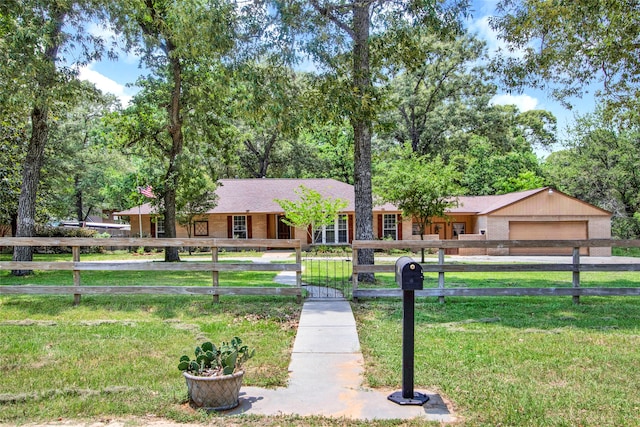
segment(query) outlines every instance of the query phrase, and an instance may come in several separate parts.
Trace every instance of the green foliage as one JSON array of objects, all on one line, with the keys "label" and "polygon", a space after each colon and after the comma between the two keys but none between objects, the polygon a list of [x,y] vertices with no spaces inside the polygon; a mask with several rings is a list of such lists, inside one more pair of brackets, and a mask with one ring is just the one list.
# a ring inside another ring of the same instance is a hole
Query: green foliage
[{"label": "green foliage", "polygon": [[75,219],[79,221],[86,221],[89,215],[99,215],[102,209],[119,208],[118,200],[105,197],[107,194],[101,190],[107,186],[108,179],[116,179],[130,169],[129,162],[120,152],[105,144],[104,135],[103,117],[119,108],[119,103],[113,95],[102,95],[94,86],[83,82],[78,89],[76,104],[67,108],[59,117],[49,134],[50,145],[47,150],[41,181],[42,196],[39,201],[39,210],[46,212],[47,217],[61,219]]},{"label": "green foliage", "polygon": [[177,211],[176,218],[178,223],[187,229],[188,236],[191,237],[193,225],[198,218],[209,210],[215,207],[217,203],[217,196],[215,192],[217,185],[210,180],[203,169],[192,166],[191,168],[185,168],[180,178],[176,205]]},{"label": "green foliage", "polygon": [[16,219],[21,180],[20,168],[24,155],[24,148],[26,144],[26,123],[21,122],[17,117],[5,116],[4,111],[0,115],[0,157],[2,160],[0,163],[0,227],[3,231],[0,235],[4,235],[8,230],[8,226]]},{"label": "green foliage", "polygon": [[311,238],[315,235],[314,230],[334,223],[336,216],[349,204],[341,199],[333,199],[329,197],[324,197],[318,192],[302,185],[295,191],[300,200],[274,199],[284,211],[285,215],[282,221],[286,224],[295,227],[302,228],[306,228]]},{"label": "green foliage", "polygon": [[235,104],[232,109],[238,129],[237,140],[239,164],[244,171],[243,175],[255,178],[274,176],[269,172],[269,168],[283,170],[295,158],[288,150],[298,133],[304,110],[301,105],[301,91],[300,82],[291,68],[267,63],[256,63],[250,62],[240,67],[235,73],[232,94]]},{"label": "green foliage", "polygon": [[553,94],[561,100],[590,93],[585,89],[596,85],[600,87],[596,95],[605,102],[609,115],[623,117],[633,123],[638,123],[638,110],[637,84],[640,71],[640,66],[636,36],[640,19],[640,12],[635,2],[578,1],[554,2],[531,0],[522,1],[502,0],[498,8],[498,16],[490,21],[491,25],[507,43],[509,51],[505,51],[497,66],[505,72],[504,82],[513,87],[533,86],[553,89]]},{"label": "green foliage", "polygon": [[460,179],[459,174],[452,165],[445,165],[440,157],[420,156],[412,151],[411,146],[408,144],[403,147],[394,151],[394,157],[380,165],[375,176],[375,192],[380,201],[392,203],[402,210],[404,217],[415,219],[419,225],[421,237],[425,234],[427,227],[434,218],[447,218],[446,212],[449,208],[457,206],[457,196],[461,194],[461,189],[457,183]]},{"label": "green foliage", "polygon": [[466,190],[466,195],[485,195],[500,194],[537,188],[543,186],[544,182],[537,158],[530,146],[521,140],[521,144],[505,152],[500,152],[488,139],[481,137],[474,137],[469,142],[469,147],[467,151],[456,153],[450,162],[459,170],[460,183]]},{"label": "green foliage", "polygon": [[620,129],[606,120],[601,111],[596,114],[580,118],[570,133],[571,139],[564,150],[553,153],[545,160],[544,168],[549,180],[561,191],[607,210],[613,213],[612,234],[619,238],[637,238],[640,234],[640,223],[634,217],[640,210],[640,178],[637,172],[640,168],[640,132],[636,127]]},{"label": "green foliage", "polygon": [[181,356],[178,365],[178,369],[198,376],[207,376],[230,375],[242,368],[243,364],[255,355],[255,349],[249,349],[247,345],[242,345],[242,341],[239,337],[235,337],[229,342],[224,342],[218,347],[208,341],[195,348],[195,360],[186,355]]},{"label": "green foliage", "polygon": [[[380,49],[388,50],[388,57],[396,59],[397,63],[392,69],[397,70],[388,92],[389,112],[382,115],[379,126],[384,138],[391,138],[400,144],[410,143],[414,151],[423,154],[444,154],[453,147],[445,144],[453,132],[470,132],[487,107],[490,99],[495,92],[495,85],[488,84],[485,69],[477,65],[485,56],[485,47],[483,42],[468,35],[462,35],[452,40],[434,32],[429,28],[418,26],[403,31],[402,38],[389,46],[381,45]],[[385,40],[383,35],[379,43]]]}]

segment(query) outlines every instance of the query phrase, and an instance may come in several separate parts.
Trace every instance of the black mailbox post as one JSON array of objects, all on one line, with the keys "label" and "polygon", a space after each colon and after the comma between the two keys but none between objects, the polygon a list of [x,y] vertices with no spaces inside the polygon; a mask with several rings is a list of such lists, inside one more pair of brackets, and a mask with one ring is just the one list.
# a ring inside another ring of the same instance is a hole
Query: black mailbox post
[{"label": "black mailbox post", "polygon": [[388,396],[388,399],[400,405],[422,405],[430,398],[424,394],[414,391],[414,334],[415,324],[414,320],[415,316],[415,290],[422,290],[424,278],[421,266],[408,257],[401,257],[396,262],[395,268],[396,282],[403,291],[403,342],[402,383],[402,391],[395,392]]}]

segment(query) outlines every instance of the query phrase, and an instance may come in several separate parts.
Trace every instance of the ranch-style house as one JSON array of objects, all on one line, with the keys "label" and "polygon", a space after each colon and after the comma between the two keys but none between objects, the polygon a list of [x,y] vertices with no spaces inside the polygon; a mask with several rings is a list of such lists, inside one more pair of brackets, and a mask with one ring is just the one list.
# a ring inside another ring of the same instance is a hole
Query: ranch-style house
[{"label": "ranch-style house", "polygon": [[[448,211],[448,219],[434,219],[426,239],[548,240],[557,239],[607,239],[611,237],[611,213],[551,188],[546,187],[537,189],[492,196],[463,196],[458,198],[459,206]],[[275,199],[298,200],[296,190],[302,185],[318,192],[325,197],[344,200],[349,203],[332,225],[315,231],[316,244],[335,245],[349,244],[353,240],[355,227],[354,187],[332,179],[264,179],[224,179],[219,181],[217,206],[203,215],[192,225],[191,236],[246,239],[300,239],[304,248],[312,243],[307,230],[290,227],[282,221],[284,213]],[[374,235],[378,238],[401,240],[420,240],[417,224],[411,218],[404,218],[398,208],[390,204],[374,207]],[[163,219],[156,214],[151,204],[146,204],[116,213],[120,217],[127,217],[131,225],[131,235],[136,236],[141,228],[143,236],[162,237],[164,232]],[[542,255],[566,255],[571,253],[571,248],[512,248],[508,249],[461,249],[459,254],[515,255],[529,254]],[[582,248],[581,254],[596,256],[610,256],[610,248]],[[186,228],[178,226],[177,233],[179,238],[188,238]]]}]

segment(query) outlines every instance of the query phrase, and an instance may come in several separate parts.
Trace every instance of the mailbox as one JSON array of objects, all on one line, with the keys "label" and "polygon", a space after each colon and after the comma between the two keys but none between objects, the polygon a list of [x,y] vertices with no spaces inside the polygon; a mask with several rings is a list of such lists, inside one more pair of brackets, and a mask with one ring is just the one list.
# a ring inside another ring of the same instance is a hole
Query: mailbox
[{"label": "mailbox", "polygon": [[400,257],[396,262],[396,283],[404,290],[422,290],[424,278],[421,265],[414,261],[409,257]]}]

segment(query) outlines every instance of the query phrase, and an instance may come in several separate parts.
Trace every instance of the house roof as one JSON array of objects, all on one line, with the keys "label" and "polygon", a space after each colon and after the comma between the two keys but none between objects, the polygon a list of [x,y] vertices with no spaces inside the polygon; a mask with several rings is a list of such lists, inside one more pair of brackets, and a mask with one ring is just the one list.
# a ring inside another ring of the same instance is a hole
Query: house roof
[{"label": "house roof", "polygon": [[[225,179],[219,180],[220,185],[216,191],[218,197],[217,206],[207,212],[210,213],[222,214],[231,213],[281,213],[282,209],[274,199],[300,200],[296,190],[302,185],[316,191],[326,198],[347,200],[348,204],[343,212],[355,212],[354,191],[354,186],[332,179],[263,179]],[[141,214],[145,215],[156,212],[149,202],[144,205],[115,213],[121,216],[128,216]],[[379,207],[391,211],[396,211],[397,207],[387,204]]]},{"label": "house roof", "polygon": [[450,213],[473,213],[479,215],[487,214],[517,202],[548,189],[548,187],[498,195],[474,196],[462,196],[458,197],[458,206],[449,210]]},{"label": "house roof", "polygon": [[343,211],[354,211],[354,186],[332,179],[262,179],[224,179],[219,181],[220,186],[216,191],[218,198],[216,207],[208,212],[213,213],[246,212],[277,213],[282,212],[282,208],[274,199],[285,199],[295,201],[299,200],[296,190],[302,185],[316,191],[326,198],[347,200],[348,205]]},{"label": "house roof", "polygon": [[[263,178],[261,179],[224,179],[219,181],[220,185],[216,191],[218,196],[217,205],[207,213],[223,214],[258,213],[281,213],[282,209],[274,199],[300,200],[296,190],[302,185],[318,192],[324,197],[347,200],[348,204],[343,212],[355,212],[354,186],[332,179],[275,179]],[[458,196],[458,206],[450,209],[447,213],[454,214],[465,214],[486,215],[534,196],[545,191],[549,191],[549,187],[535,189],[499,195],[477,196]],[[121,216],[146,215],[157,212],[149,202],[140,206],[114,213]],[[384,205],[374,207],[375,210],[383,210],[389,212],[398,212],[398,207],[388,203]],[[574,199],[559,192],[568,198]]]}]

